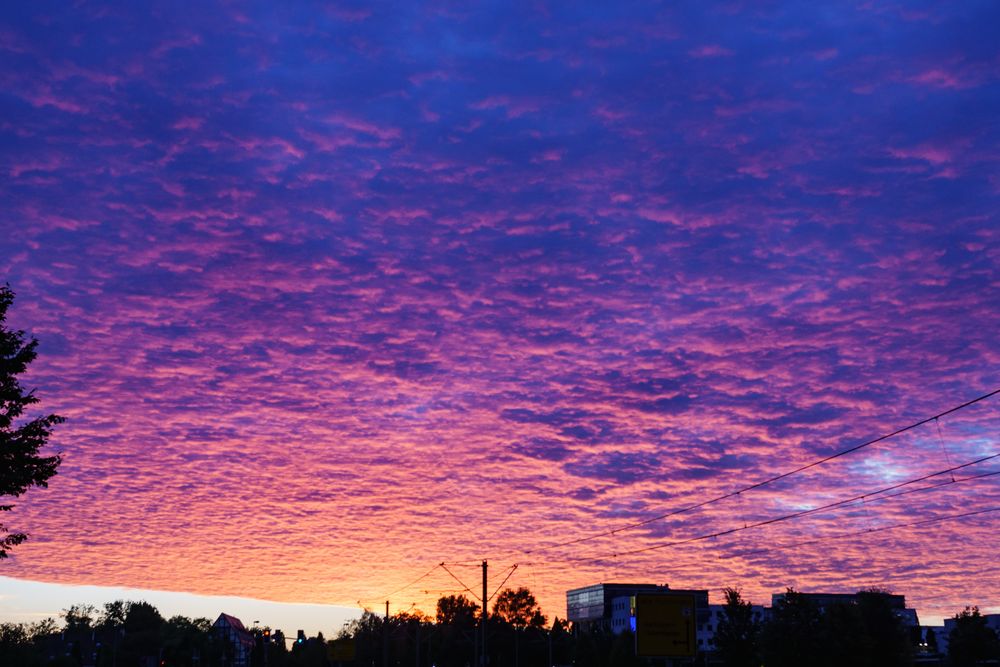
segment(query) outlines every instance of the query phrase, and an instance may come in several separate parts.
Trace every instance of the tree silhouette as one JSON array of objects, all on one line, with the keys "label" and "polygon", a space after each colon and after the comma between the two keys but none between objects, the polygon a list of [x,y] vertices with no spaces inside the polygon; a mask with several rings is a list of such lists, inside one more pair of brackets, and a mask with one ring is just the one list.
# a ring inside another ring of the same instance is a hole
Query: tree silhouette
[{"label": "tree silhouette", "polygon": [[954,617],[955,623],[954,627],[949,634],[948,651],[950,664],[959,667],[977,665],[984,661],[1000,657],[1000,644],[996,633],[986,625],[986,620],[980,613],[978,607],[968,607]]},{"label": "tree silhouette", "polygon": [[436,608],[436,628],[426,633],[429,642],[425,654],[434,656],[434,663],[442,667],[462,667],[476,662],[476,650],[478,638],[477,626],[480,607],[464,595],[449,595],[439,598]]},{"label": "tree silhouette", "polygon": [[196,664],[200,660],[207,660],[211,654],[210,641],[212,630],[212,622],[205,618],[192,619],[178,615],[174,615],[161,626],[162,657],[167,665],[189,665]]},{"label": "tree silhouette", "polygon": [[[869,664],[879,667],[904,667],[913,664],[913,645],[919,638],[913,638],[890,605],[891,591],[874,588],[858,592],[856,596],[858,613],[863,630],[863,635],[867,638],[868,660]],[[861,661],[853,663],[860,665]]]},{"label": "tree silhouette", "polygon": [[165,621],[156,607],[146,601],[137,601],[128,603],[124,626],[124,638],[122,644],[122,650],[123,664],[136,664],[149,657],[158,655],[160,647],[160,633]]},{"label": "tree silhouette", "polygon": [[106,646],[111,658],[111,664],[117,664],[117,656],[124,633],[125,620],[131,603],[123,600],[118,600],[105,603],[96,627],[106,639]]},{"label": "tree silhouette", "polygon": [[19,665],[41,664],[41,657],[37,648],[32,641],[32,637],[29,631],[29,627],[24,624],[2,623],[0,627],[0,657],[4,662],[2,664]]},{"label": "tree silhouette", "polygon": [[478,614],[479,606],[463,595],[451,595],[438,598],[436,610],[436,623],[446,625],[455,625],[464,628],[475,625]]},{"label": "tree silhouette", "polygon": [[763,628],[761,640],[763,662],[769,667],[799,667],[803,665],[813,665],[821,663],[820,636],[820,611],[805,595],[788,588],[784,596],[772,606],[771,619]]},{"label": "tree silhouette", "polygon": [[[493,643],[492,657],[498,657],[502,663],[506,656],[506,646],[513,645],[513,665],[519,667],[522,638],[525,634],[526,644],[530,648],[544,629],[547,619],[542,613],[535,597],[527,588],[521,587],[516,590],[506,588],[498,594],[493,609],[493,621],[500,621],[499,634],[499,641]],[[529,658],[526,663],[536,662]]]},{"label": "tree silhouette", "polygon": [[87,631],[92,628],[96,619],[97,612],[97,608],[92,605],[86,604],[76,604],[64,611],[62,615],[65,623],[65,628],[67,632],[82,631]]},{"label": "tree silhouette", "polygon": [[757,645],[760,626],[754,619],[751,602],[743,600],[740,591],[732,588],[726,588],[725,596],[724,616],[718,625],[714,641],[719,658],[726,667],[754,667],[760,664]]},{"label": "tree silhouette", "polygon": [[[39,402],[32,391],[25,391],[17,378],[36,357],[37,339],[26,340],[24,331],[5,328],[6,313],[14,298],[14,294],[7,285],[0,289],[0,496],[18,497],[33,486],[46,487],[48,479],[54,475],[60,462],[60,456],[43,457],[38,454],[40,448],[45,445],[55,425],[63,421],[62,417],[52,414],[27,421],[21,420],[26,407]],[[6,558],[10,549],[26,540],[28,535],[20,532],[11,532],[0,522],[0,558]],[[0,505],[0,511],[10,511],[14,505]]]},{"label": "tree silhouette", "polygon": [[847,665],[854,667],[873,667],[872,656],[873,652],[870,638],[866,630],[858,605],[851,603],[829,604],[822,613],[820,633],[819,637],[821,644],[817,657],[817,664],[832,667]]},{"label": "tree silhouette", "polygon": [[500,592],[494,604],[493,614],[516,628],[533,627],[540,628],[545,626],[547,619],[542,613],[535,597],[527,588],[521,587],[516,590],[507,588]]}]

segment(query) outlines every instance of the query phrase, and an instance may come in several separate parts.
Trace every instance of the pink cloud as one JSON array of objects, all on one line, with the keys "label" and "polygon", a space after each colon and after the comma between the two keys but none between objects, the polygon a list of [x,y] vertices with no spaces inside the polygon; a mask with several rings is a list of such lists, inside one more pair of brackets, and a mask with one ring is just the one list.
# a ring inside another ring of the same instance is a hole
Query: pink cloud
[{"label": "pink cloud", "polygon": [[172,126],[173,129],[178,130],[199,130],[204,124],[204,118],[184,117],[175,122]]},{"label": "pink cloud", "polygon": [[835,48],[829,48],[813,52],[812,57],[818,61],[828,61],[836,58],[839,54],[839,49]]},{"label": "pink cloud", "polygon": [[372,122],[349,114],[340,113],[337,113],[327,116],[326,121],[331,124],[341,126],[356,132],[371,135],[382,141],[390,141],[398,139],[401,135],[401,131],[398,127],[384,126]]},{"label": "pink cloud", "polygon": [[536,102],[524,99],[513,99],[508,96],[500,95],[502,96],[490,96],[471,104],[470,108],[477,110],[484,110],[505,109],[508,118],[517,118],[528,114],[532,114],[538,112],[540,107]]},{"label": "pink cloud", "polygon": [[179,49],[188,49],[199,46],[204,42],[200,34],[188,33],[169,38],[157,44],[154,48],[151,53],[154,58],[160,58],[171,51]]},{"label": "pink cloud", "polygon": [[[711,30],[694,32],[683,17],[654,15],[593,27],[583,15],[556,28],[510,19],[516,33],[480,26],[460,10],[421,12],[399,25],[375,13],[348,27],[307,12],[267,21],[249,8],[233,30],[103,41],[66,40],[15,53],[1,80],[13,92],[6,117],[0,263],[19,296],[10,323],[38,335],[42,347],[29,379],[46,408],[69,416],[52,441],[67,461],[49,489],[19,499],[15,517],[33,536],[6,566],[13,576],[348,604],[396,589],[445,558],[521,564],[511,581],[535,589],[549,614],[564,614],[565,589],[594,581],[637,578],[715,589],[739,584],[758,603],[789,584],[812,589],[887,584],[919,600],[948,591],[952,610],[980,598],[997,519],[980,518],[919,530],[837,539],[837,533],[940,515],[999,500],[996,484],[970,482],[684,546],[569,565],[565,559],[643,548],[825,502],[935,470],[944,448],[956,462],[992,451],[996,404],[964,411],[858,454],[701,510],[570,548],[525,552],[659,514],[794,467],[963,401],[997,378],[997,237],[994,127],[984,94],[963,82],[990,81],[990,64],[968,66],[935,52],[910,60],[890,41],[871,43],[862,36],[896,28],[847,11],[851,48],[823,48],[809,31],[765,10],[734,6],[702,16]],[[420,587],[397,596],[430,611],[436,598]],[[913,24],[914,35],[932,41],[942,33]],[[431,577],[427,591],[451,585]],[[741,62],[706,59],[739,53]],[[115,37],[102,22],[92,34]]]},{"label": "pink cloud", "polygon": [[733,55],[733,51],[717,44],[707,44],[691,49],[687,52],[689,56],[696,58],[713,58],[729,56]]}]

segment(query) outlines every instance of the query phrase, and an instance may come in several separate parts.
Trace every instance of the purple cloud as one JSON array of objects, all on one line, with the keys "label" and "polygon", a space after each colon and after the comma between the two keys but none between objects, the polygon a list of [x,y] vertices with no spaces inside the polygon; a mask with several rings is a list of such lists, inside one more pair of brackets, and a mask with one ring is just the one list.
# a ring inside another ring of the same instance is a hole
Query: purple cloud
[{"label": "purple cloud", "polygon": [[[11,321],[42,340],[30,381],[48,409],[70,417],[52,443],[66,458],[50,489],[22,500],[14,516],[33,536],[10,563],[10,575],[43,580],[130,585],[290,600],[349,603],[404,585],[410,564],[511,554],[653,515],[794,467],[996,388],[998,373],[998,82],[993,5],[903,3],[817,12],[805,5],[733,3],[726,6],[458,9],[431,5],[362,9],[206,7],[199,11],[22,7],[1,16],[0,274],[19,294]],[[779,545],[996,503],[990,478],[687,547],[577,565],[524,565],[549,614],[560,613],[565,588],[608,578],[650,578],[699,587],[742,585],[756,602],[782,587],[856,587],[885,583],[913,596],[953,595],[927,612],[977,602],[996,520],[989,515],[876,540],[863,538],[784,549]],[[623,551],[829,501],[981,455],[994,447],[995,400],[951,416],[856,456],[680,519],[575,548],[574,555]],[[916,558],[924,565],[919,578],[901,576]]]}]

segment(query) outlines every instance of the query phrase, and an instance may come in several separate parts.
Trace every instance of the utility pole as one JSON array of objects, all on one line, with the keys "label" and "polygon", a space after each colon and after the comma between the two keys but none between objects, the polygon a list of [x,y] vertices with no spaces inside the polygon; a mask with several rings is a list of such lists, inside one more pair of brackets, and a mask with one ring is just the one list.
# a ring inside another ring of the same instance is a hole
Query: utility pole
[{"label": "utility pole", "polygon": [[488,622],[487,602],[488,604],[488,567],[487,560],[482,560],[482,603],[481,620],[482,628],[482,667],[487,667],[488,661],[487,642]]},{"label": "utility pole", "polygon": [[389,663],[389,602],[387,599],[385,603],[386,608],[383,626],[383,667],[388,667]]}]

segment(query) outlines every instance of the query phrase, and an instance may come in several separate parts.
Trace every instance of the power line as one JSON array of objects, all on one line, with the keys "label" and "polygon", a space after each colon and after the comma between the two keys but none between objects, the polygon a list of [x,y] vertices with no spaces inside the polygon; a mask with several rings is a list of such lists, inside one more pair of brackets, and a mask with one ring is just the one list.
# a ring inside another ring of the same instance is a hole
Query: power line
[{"label": "power line", "polygon": [[[419,577],[405,585],[387,594],[362,599],[357,601],[360,606],[364,607],[363,601],[379,600],[383,600],[391,597],[413,586],[422,581],[431,575],[439,568],[443,569],[446,572],[458,583],[463,587],[460,589],[444,589],[436,591],[428,590],[420,591],[425,594],[430,594],[435,592],[442,593],[460,593],[467,592],[472,594],[477,600],[481,599],[481,596],[476,595],[474,591],[449,570],[446,563],[442,562],[435,565],[429,570]],[[519,565],[514,564],[509,570],[506,576],[498,588],[488,599],[492,599],[513,574]],[[463,565],[466,563],[448,563],[451,565]]]},{"label": "power line", "polygon": [[968,407],[992,397],[1000,393],[1000,389],[997,389],[939,413],[862,443],[840,451],[789,471],[782,473],[713,498],[664,513],[659,515],[601,532],[574,539],[521,551],[520,553],[529,554],[577,544],[641,527],[666,518],[689,512],[770,484],[881,442]]},{"label": "power line", "polygon": [[949,515],[945,515],[911,522],[892,524],[876,528],[840,533],[803,541],[776,546],[771,549],[764,549],[735,554],[739,556],[768,552],[779,549],[786,549],[809,545],[828,540],[832,540],[881,532],[885,532],[902,528],[908,528],[953,520],[1000,511],[1000,507],[993,507],[984,509]]},{"label": "power line", "polygon": [[[905,495],[927,491],[932,491],[942,487],[969,481],[974,481],[986,478],[1000,475],[1000,471],[993,471],[977,475],[949,480],[936,484],[903,491],[899,493],[883,496],[873,499],[873,502],[891,499]],[[762,548],[746,551],[740,551],[730,554],[725,557],[740,557],[768,553],[774,549],[768,548]],[[821,537],[813,540],[802,541],[788,546],[808,545],[826,538]],[[865,532],[871,531],[870,526]]]},{"label": "power line", "polygon": [[[736,553],[735,556],[743,556],[769,552],[777,550],[785,550],[819,543],[829,540],[835,540],[868,535],[895,530],[951,521],[1000,511],[1000,507],[992,507],[984,509],[936,517],[910,522],[903,522],[875,528],[869,528],[829,535],[813,539],[777,545],[771,548]],[[543,565],[539,563],[535,565]]]},{"label": "power line", "polygon": [[442,568],[446,572],[457,582],[464,587],[462,592],[469,592],[472,596],[481,601],[482,601],[481,596],[477,595],[470,587],[463,582],[453,573],[447,567],[443,561],[437,566]]},{"label": "power line", "polygon": [[[741,530],[768,525],[816,513],[846,505],[860,500],[865,501],[870,498],[874,501],[900,496],[912,492],[936,489],[959,481],[953,478],[942,483],[887,496],[872,498],[886,492],[923,481],[940,475],[952,473],[957,470],[975,465],[1000,457],[1000,453],[990,455],[956,466],[892,485],[881,489],[838,501],[814,508],[767,520],[761,521],[739,529]],[[998,474],[998,471],[963,479],[962,482]]]},{"label": "power line", "polygon": [[[570,540],[519,551],[522,553],[533,553],[581,543],[641,527],[654,522],[701,508],[765,486],[886,440],[986,400],[1000,393],[997,389],[929,417],[809,463],[716,497],[616,528]],[[793,513],[736,528],[599,557],[559,559],[559,562],[593,562],[720,537],[745,530],[805,516],[870,498],[875,501],[888,499],[911,493],[933,490],[956,483],[1000,475],[1000,471],[946,481],[942,483],[873,498],[892,490],[995,458],[1000,454],[996,454],[874,491],[819,507]],[[1000,510],[1000,507],[985,510],[935,518],[917,522],[900,524],[831,536],[830,539],[950,520]],[[430,576],[439,566],[462,587],[459,592],[466,592],[482,602],[481,597],[450,570],[445,562],[441,562],[413,581],[379,598],[387,598],[415,585]],[[486,602],[492,599],[513,574],[519,564],[514,564],[495,592],[487,598]],[[454,562],[455,566],[479,566],[474,562]],[[763,549],[737,555],[748,555],[769,550]],[[828,538],[819,539],[798,543],[807,544]],[[548,563],[524,563],[528,565],[545,565]]]},{"label": "power line", "polygon": [[[382,600],[388,598],[418,583],[432,574],[437,568],[442,566],[439,564],[434,566],[424,574],[413,581],[391,592],[381,596],[366,598],[363,601],[377,600],[375,599]],[[361,604],[363,600],[358,600],[359,605],[363,606]]]},{"label": "power line", "polygon": [[419,591],[425,595],[447,594],[452,594],[464,592],[465,589],[427,589]]},{"label": "power line", "polygon": [[476,561],[447,561],[442,564],[447,565],[453,567],[472,567],[478,570],[481,569],[482,563],[481,559]]},{"label": "power line", "polygon": [[972,481],[995,476],[1000,475],[1000,470],[962,478],[955,478],[939,483],[908,490],[871,499],[869,502],[877,502],[894,498],[913,493],[928,491],[932,491],[942,487],[968,481]]},{"label": "power line", "polygon": [[510,578],[518,567],[518,564],[515,563],[510,569],[506,576],[501,583],[497,588],[489,597],[487,601],[492,600],[497,594],[503,586]]},{"label": "power line", "polygon": [[[873,496],[959,469],[997,458],[1000,454],[994,454],[965,464],[933,473],[877,490],[810,509],[796,512],[734,528],[684,539],[616,553],[610,557],[628,556],[636,554],[724,536],[735,533],[798,518],[843,506]],[[931,487],[924,487],[923,491],[932,488],[938,488],[946,484],[941,484]],[[599,558],[588,558],[579,560],[600,560],[609,556]]]},{"label": "power line", "polygon": [[[863,536],[867,534],[954,520],[977,515],[1000,511],[1000,507],[951,515],[947,515],[919,521],[895,524],[874,529],[870,527],[861,530],[831,535],[774,547],[737,552],[719,558],[740,557],[770,552],[775,549],[789,549],[821,542],[827,539],[841,539],[853,536]],[[939,471],[848,499],[837,501],[821,508],[801,512],[809,513],[846,504],[866,496],[871,496],[914,483],[1000,457],[1000,453],[987,456]],[[1000,475],[1000,470],[959,478],[952,477],[940,483],[907,490],[889,495],[879,495],[871,501],[882,501],[913,493],[938,490],[942,487],[969,481],[975,481]],[[564,561],[558,562],[527,562],[520,565],[535,566],[564,567]],[[606,557],[579,560],[586,562],[594,562],[607,559]],[[711,536],[701,536],[697,539],[706,539]],[[614,555],[627,555],[631,551]],[[721,535],[732,531],[724,531]],[[671,544],[662,546],[675,546]]]},{"label": "power line", "polygon": [[[612,553],[596,557],[584,557],[560,559],[564,562],[590,562],[637,554],[725,536],[735,533],[802,517],[842,506],[912,484],[1000,457],[1000,453],[979,458],[973,461],[932,473],[876,490],[809,509],[795,512],[728,529],[630,550]],[[924,489],[943,487],[946,484],[938,484]]]}]

